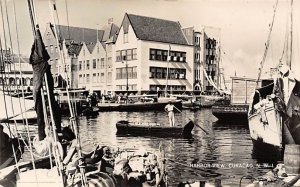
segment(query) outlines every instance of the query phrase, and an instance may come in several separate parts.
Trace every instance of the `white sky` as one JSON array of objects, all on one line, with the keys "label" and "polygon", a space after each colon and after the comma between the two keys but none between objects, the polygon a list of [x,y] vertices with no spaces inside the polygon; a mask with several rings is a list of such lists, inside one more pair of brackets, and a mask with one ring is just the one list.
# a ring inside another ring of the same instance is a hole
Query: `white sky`
[{"label": "white sky", "polygon": [[[125,13],[135,14],[171,20],[180,22],[183,27],[193,26],[197,29],[200,29],[202,25],[212,26],[221,28],[221,43],[223,51],[227,54],[222,56],[226,77],[232,76],[235,71],[238,76],[244,76],[256,78],[258,66],[262,58],[264,52],[264,48],[273,14],[273,10],[276,0],[57,0],[57,6],[60,24],[67,25],[66,12],[66,1],[68,4],[69,25],[74,26],[92,28],[104,26],[109,18],[113,18],[115,24],[120,25]],[[282,48],[285,37],[288,6],[287,0],[280,0],[278,6],[269,54],[266,63],[271,66],[276,64],[282,52]],[[16,4],[17,18],[21,49],[21,54],[29,54],[33,39],[26,0],[14,0]],[[38,19],[43,33],[46,22],[52,22],[48,0],[35,0]],[[300,0],[294,0],[294,34],[295,38],[294,45],[296,52],[293,57],[299,61],[299,35],[300,29],[299,24]],[[15,22],[13,20],[12,4],[13,0],[1,0],[4,7],[4,1],[7,1],[10,22],[10,26],[12,31],[13,46],[15,52],[16,46]],[[0,19],[0,28],[2,40],[2,45],[4,46],[2,23]]]}]

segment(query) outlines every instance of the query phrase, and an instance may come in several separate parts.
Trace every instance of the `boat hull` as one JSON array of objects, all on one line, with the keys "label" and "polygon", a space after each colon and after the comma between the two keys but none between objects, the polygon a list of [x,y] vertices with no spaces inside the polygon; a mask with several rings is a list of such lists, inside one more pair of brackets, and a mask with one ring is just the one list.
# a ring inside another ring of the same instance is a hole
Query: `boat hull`
[{"label": "boat hull", "polygon": [[213,106],[212,109],[212,114],[216,117],[217,117],[219,121],[232,122],[248,122],[248,105],[240,105],[242,106],[234,105],[226,105],[224,106]]},{"label": "boat hull", "polygon": [[163,126],[155,124],[147,123],[149,124],[138,124],[130,123],[126,121],[120,121],[116,123],[117,131],[117,135],[138,135],[145,136],[172,137],[189,137],[191,136],[191,132],[194,127],[194,123],[192,121],[188,122],[185,126],[182,127],[176,126],[175,127]]},{"label": "boat hull", "polygon": [[263,155],[267,156],[271,154],[274,159],[281,160],[283,156],[282,153],[283,148],[282,131],[282,120],[280,115],[278,111],[274,107],[273,101],[269,101],[262,107],[264,108],[259,108],[249,116],[248,120],[249,126],[250,135],[253,143],[253,147],[254,153],[260,157]]},{"label": "boat hull", "polygon": [[283,160],[283,148],[279,146],[271,145],[273,144],[268,144],[264,142],[260,139],[252,139],[253,146],[252,157],[258,160],[258,162],[265,163],[269,163],[271,162],[276,164],[277,161]]},{"label": "boat hull", "polygon": [[[150,103],[138,103],[120,104],[114,104],[116,103],[101,105],[98,106],[100,111],[134,111],[132,112],[138,111],[136,112],[143,111],[163,111],[168,102],[156,102]],[[182,102],[180,101],[175,101],[171,103],[180,110],[182,110]]]}]

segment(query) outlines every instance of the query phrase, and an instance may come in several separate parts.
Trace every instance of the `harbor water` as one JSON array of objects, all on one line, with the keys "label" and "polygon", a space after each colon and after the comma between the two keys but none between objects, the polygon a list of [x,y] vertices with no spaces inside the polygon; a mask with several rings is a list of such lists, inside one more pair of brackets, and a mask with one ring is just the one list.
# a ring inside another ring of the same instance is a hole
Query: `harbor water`
[{"label": "harbor water", "polygon": [[[80,117],[79,124],[81,139],[83,150],[91,151],[96,144],[111,146],[115,148],[134,150],[141,150],[158,151],[160,146],[165,151],[167,162],[167,169],[169,181],[172,187],[180,182],[187,181],[191,182],[202,180],[213,180],[217,178],[222,180],[222,184],[226,184],[230,186],[238,186],[240,181],[241,177],[249,175],[254,177],[264,173],[270,169],[273,165],[267,162],[262,162],[256,159],[252,151],[252,145],[247,124],[242,124],[237,121],[233,123],[227,124],[217,122],[217,118],[212,115],[210,109],[205,109],[194,112],[188,110],[175,114],[176,124],[184,125],[190,119],[194,120],[196,124],[200,126],[208,132],[206,133],[196,126],[193,130],[193,139],[145,137],[140,137],[126,136],[120,137],[116,135],[116,122],[120,120],[127,120],[131,122],[147,122],[151,123],[156,122],[162,125],[168,125],[168,121],[167,114],[162,112],[101,112],[97,118],[88,119],[85,117]],[[249,182],[246,178],[244,182]]]}]

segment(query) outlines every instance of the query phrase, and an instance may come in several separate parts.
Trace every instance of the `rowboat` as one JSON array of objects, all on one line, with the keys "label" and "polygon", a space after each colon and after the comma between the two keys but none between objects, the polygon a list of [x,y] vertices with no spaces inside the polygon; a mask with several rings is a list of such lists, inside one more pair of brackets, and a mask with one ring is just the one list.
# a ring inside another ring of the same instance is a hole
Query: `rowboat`
[{"label": "rowboat", "polygon": [[175,127],[164,126],[158,123],[136,123],[123,120],[122,121],[118,121],[116,124],[117,131],[117,135],[133,135],[152,136],[156,136],[167,137],[165,136],[172,137],[178,137],[176,136],[183,137],[189,137],[191,136],[191,132],[195,125],[193,121],[191,119],[186,125],[182,126],[173,126]]}]

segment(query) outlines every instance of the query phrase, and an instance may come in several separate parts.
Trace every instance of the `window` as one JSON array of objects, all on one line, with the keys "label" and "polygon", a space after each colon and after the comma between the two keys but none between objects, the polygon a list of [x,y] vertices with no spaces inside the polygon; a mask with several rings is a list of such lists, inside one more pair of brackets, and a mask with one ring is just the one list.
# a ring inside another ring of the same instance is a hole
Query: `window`
[{"label": "window", "polygon": [[79,66],[79,70],[83,69],[82,68],[82,61],[79,61],[79,65],[77,66]]},{"label": "window", "polygon": [[100,69],[100,59],[97,59],[97,69]]},{"label": "window", "polygon": [[82,83],[85,84],[86,82],[86,77],[84,73],[83,76]]},{"label": "window", "polygon": [[128,43],[128,33],[124,33],[123,38],[123,43]]},{"label": "window", "polygon": [[163,59],[163,61],[167,61],[168,59],[168,51],[163,51],[162,61]]},{"label": "window", "polygon": [[54,51],[54,46],[52,45],[50,45],[50,53],[53,53]]},{"label": "window", "polygon": [[82,84],[83,82],[83,78],[81,74],[79,76],[79,83]]},{"label": "window", "polygon": [[161,61],[162,59],[162,51],[161,50],[157,50],[156,53],[156,60],[157,60]]},{"label": "window", "polygon": [[93,59],[93,69],[96,69],[97,66],[96,59]]},{"label": "window", "polygon": [[55,52],[58,53],[59,51],[57,45],[55,48]]},{"label": "window", "polygon": [[102,69],[104,69],[105,65],[104,59],[105,60],[104,58],[101,58],[100,67]]},{"label": "window", "polygon": [[87,62],[83,61],[83,64],[82,67],[84,71],[86,68],[86,63]]},{"label": "window", "polygon": [[156,58],[155,59],[156,51],[155,49],[150,49],[150,60],[155,60]]},{"label": "window", "polygon": [[87,60],[86,63],[86,70],[89,70],[90,66],[89,60]]},{"label": "window", "polygon": [[112,57],[108,57],[107,62],[108,68],[112,68]]},{"label": "window", "polygon": [[121,79],[122,69],[123,68],[117,68],[116,71],[116,79]]},{"label": "window", "polygon": [[137,67],[132,67],[132,78],[135,79],[137,78]]},{"label": "window", "polygon": [[104,73],[101,73],[100,80],[101,83],[104,83],[105,79],[104,81]]},{"label": "window", "polygon": [[132,77],[133,72],[131,71],[134,69],[130,68],[127,68],[128,78],[129,79],[133,78]]},{"label": "window", "polygon": [[133,53],[132,58],[134,60],[138,59],[137,58],[137,49],[136,48],[132,50],[132,55]]},{"label": "window", "polygon": [[126,50],[124,50],[121,52],[122,58],[121,60],[127,60],[126,57],[127,57],[126,52]]},{"label": "window", "polygon": [[[150,67],[149,72],[149,78],[164,79],[167,77],[167,68],[157,67]],[[178,68],[169,68],[168,78],[171,79],[186,79],[186,69]]]},{"label": "window", "polygon": [[127,52],[126,60],[132,60],[132,49],[128,49]]},{"label": "window", "polygon": [[113,82],[112,81],[112,72],[108,72],[107,81],[109,83]]},{"label": "window", "polygon": [[169,61],[178,62],[185,62],[186,60],[186,52],[174,51],[163,50],[157,49],[150,49],[149,59],[151,60],[166,61],[171,60]]},{"label": "window", "polygon": [[86,74],[86,83],[89,83],[90,82],[90,78],[89,74]]},{"label": "window", "polygon": [[97,78],[96,73],[93,73],[92,82],[95,83],[97,82]]},{"label": "window", "polygon": [[116,51],[116,61],[118,62],[122,61],[121,52],[122,51]]}]

